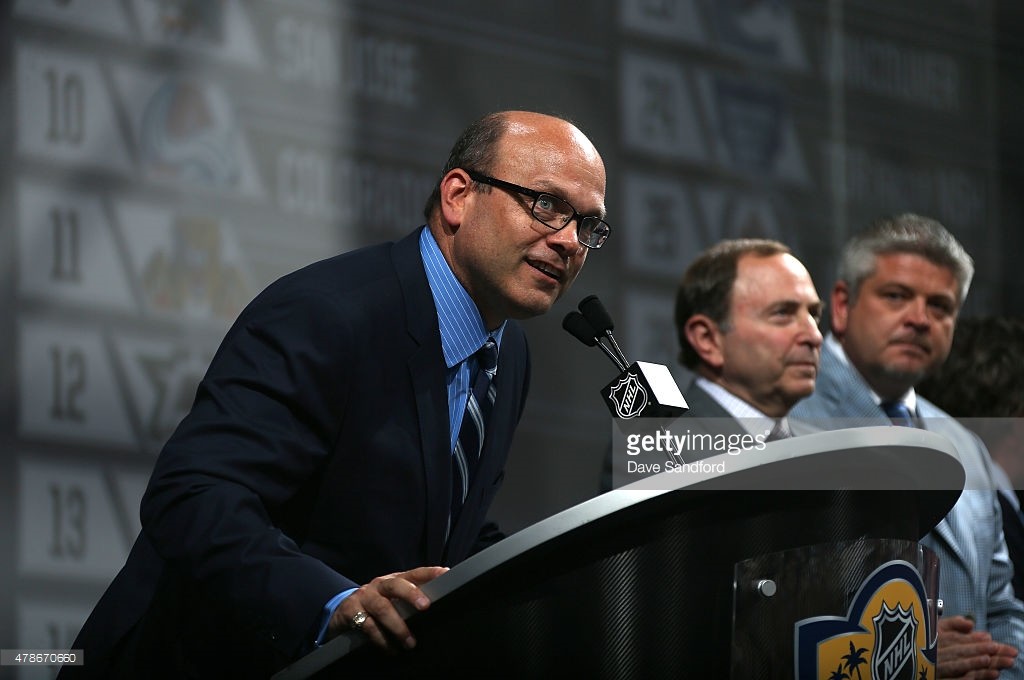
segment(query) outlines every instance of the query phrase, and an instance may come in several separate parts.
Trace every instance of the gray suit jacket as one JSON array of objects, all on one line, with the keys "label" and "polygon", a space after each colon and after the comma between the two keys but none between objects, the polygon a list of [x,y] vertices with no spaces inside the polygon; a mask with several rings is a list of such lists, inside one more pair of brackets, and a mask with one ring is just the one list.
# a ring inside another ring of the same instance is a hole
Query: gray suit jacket
[{"label": "gray suit jacket", "polygon": [[[1011,582],[1013,572],[1003,535],[1000,507],[993,488],[989,454],[980,439],[935,405],[918,396],[918,415],[924,428],[944,435],[954,444],[967,475],[964,492],[949,514],[921,541],[938,554],[941,562],[939,595],[944,602],[944,615],[972,614],[976,622],[976,629],[989,631],[996,640],[1024,649],[1024,604],[1014,597]],[[834,427],[885,425],[890,422],[872,397],[869,386],[852,366],[836,353],[829,342],[822,349],[820,370],[813,395],[798,403],[790,413],[790,419],[806,419],[816,426],[831,429],[825,419],[858,419],[856,423],[840,421],[830,424]],[[1014,667],[1005,671],[1000,677],[1024,678],[1024,659],[1019,658]]]}]

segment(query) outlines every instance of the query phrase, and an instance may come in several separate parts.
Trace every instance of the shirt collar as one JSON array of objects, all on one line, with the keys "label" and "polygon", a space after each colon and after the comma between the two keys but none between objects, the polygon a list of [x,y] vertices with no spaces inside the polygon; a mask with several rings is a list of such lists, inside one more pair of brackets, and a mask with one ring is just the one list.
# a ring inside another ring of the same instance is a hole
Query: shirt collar
[{"label": "shirt collar", "polygon": [[438,317],[442,348],[447,367],[452,368],[476,352],[484,343],[489,336],[494,337],[499,347],[506,322],[493,332],[488,332],[476,304],[455,276],[440,250],[429,228],[424,227],[420,233],[419,246],[428,282],[435,304]]}]

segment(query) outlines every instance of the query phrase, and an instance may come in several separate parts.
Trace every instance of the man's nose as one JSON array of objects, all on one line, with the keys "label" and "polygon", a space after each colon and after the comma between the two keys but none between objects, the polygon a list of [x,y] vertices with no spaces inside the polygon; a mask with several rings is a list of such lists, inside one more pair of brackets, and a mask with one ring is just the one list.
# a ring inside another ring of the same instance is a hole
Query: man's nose
[{"label": "man's nose", "polygon": [[819,322],[814,314],[808,313],[805,318],[802,341],[812,347],[817,348],[823,344],[823,337],[819,327]]},{"label": "man's nose", "polygon": [[553,231],[547,235],[546,241],[550,246],[558,251],[564,256],[571,256],[577,254],[586,248],[580,242],[578,236],[578,231],[579,221],[583,218],[577,215],[573,220],[557,231]]},{"label": "man's nose", "polygon": [[927,301],[922,297],[915,297],[908,303],[905,315],[905,321],[910,325],[920,328],[927,327],[931,321],[928,316],[928,312]]}]

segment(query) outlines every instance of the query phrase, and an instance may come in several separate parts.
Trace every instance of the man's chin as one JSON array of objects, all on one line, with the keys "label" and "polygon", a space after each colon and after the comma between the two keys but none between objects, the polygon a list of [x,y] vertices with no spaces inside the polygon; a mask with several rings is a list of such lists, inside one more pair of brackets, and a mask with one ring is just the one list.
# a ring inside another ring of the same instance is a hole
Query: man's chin
[{"label": "man's chin", "polygon": [[891,364],[882,366],[882,373],[889,381],[907,385],[908,389],[918,383],[927,375],[928,367],[921,364],[908,365],[904,364]]},{"label": "man's chin", "polygon": [[814,390],[814,384],[813,381],[809,384],[793,385],[786,393],[785,398],[790,408],[791,407],[801,400],[810,396]]},{"label": "man's chin", "polygon": [[557,298],[558,297],[535,296],[530,299],[518,301],[516,305],[511,305],[509,311],[509,318],[520,320],[532,318],[545,314],[550,310]]}]

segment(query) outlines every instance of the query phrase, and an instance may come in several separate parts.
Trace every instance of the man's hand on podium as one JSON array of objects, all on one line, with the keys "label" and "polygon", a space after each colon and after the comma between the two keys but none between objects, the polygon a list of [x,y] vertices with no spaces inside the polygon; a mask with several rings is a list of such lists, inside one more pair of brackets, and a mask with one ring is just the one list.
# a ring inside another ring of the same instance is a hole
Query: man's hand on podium
[{"label": "man's hand on podium", "polygon": [[420,612],[429,607],[430,602],[418,586],[428,582],[448,571],[448,567],[420,567],[407,571],[378,577],[356,590],[343,600],[333,613],[329,624],[327,638],[332,638],[349,629],[356,629],[365,633],[374,644],[388,651],[413,648],[416,642],[405,622],[394,606],[394,601],[403,600]]},{"label": "man's hand on podium", "polygon": [[995,641],[988,632],[974,630],[974,621],[962,615],[939,619],[938,632],[937,678],[956,678],[968,680],[985,680],[998,678],[1001,670],[1012,666],[1019,651],[1013,646]]}]

